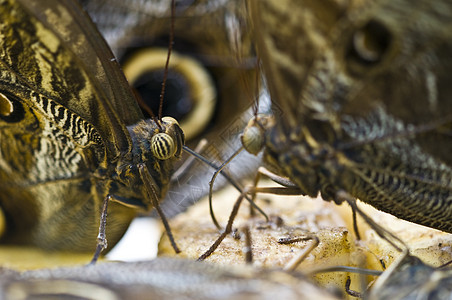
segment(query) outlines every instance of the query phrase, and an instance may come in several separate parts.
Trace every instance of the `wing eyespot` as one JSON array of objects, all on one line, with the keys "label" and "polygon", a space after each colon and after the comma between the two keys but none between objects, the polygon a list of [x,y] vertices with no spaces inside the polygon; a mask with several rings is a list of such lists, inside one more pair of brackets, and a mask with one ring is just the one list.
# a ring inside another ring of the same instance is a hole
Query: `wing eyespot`
[{"label": "wing eyespot", "polygon": [[[200,62],[191,56],[174,53],[171,58],[170,67],[166,84],[165,100],[163,110],[163,115],[169,115],[181,121],[181,126],[185,133],[188,140],[198,135],[207,128],[213,116],[217,102],[217,93],[214,81],[211,75]],[[123,65],[124,72],[130,82],[144,101],[154,112],[158,112],[159,97],[164,69],[167,53],[167,49],[151,48],[146,48],[138,51],[126,59]]]},{"label": "wing eyespot", "polygon": [[358,71],[360,70],[365,71],[379,65],[384,61],[391,49],[394,40],[392,34],[386,26],[380,22],[372,20],[354,32],[348,44],[348,47],[346,51],[346,60],[352,72],[363,73]]},{"label": "wing eyespot", "polygon": [[0,119],[9,123],[14,123],[19,122],[24,119],[25,113],[23,105],[16,97],[9,94],[3,93],[5,92],[0,92]]}]

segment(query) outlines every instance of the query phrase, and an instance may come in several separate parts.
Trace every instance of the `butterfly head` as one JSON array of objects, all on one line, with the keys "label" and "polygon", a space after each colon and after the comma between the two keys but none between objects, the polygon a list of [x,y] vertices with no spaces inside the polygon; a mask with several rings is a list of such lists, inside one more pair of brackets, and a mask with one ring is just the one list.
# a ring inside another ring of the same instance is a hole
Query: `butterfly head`
[{"label": "butterfly head", "polygon": [[152,136],[150,142],[151,151],[154,157],[160,160],[165,160],[169,159],[173,157],[180,158],[181,153],[184,142],[184,134],[178,123],[174,118],[170,117],[163,117],[161,121],[161,129]]},{"label": "butterfly head", "polygon": [[[174,161],[180,158],[184,141],[184,134],[177,121],[170,117],[165,117],[160,120],[158,125],[153,119],[143,120],[134,125],[128,127],[129,132],[132,139],[133,147],[132,156],[126,156],[118,164],[114,171],[118,180],[116,183],[117,187],[111,191],[117,198],[126,199],[143,199],[143,195],[147,195],[143,183],[143,179],[139,172],[140,166],[145,166],[148,174],[147,181],[152,185],[156,198],[160,199],[165,195],[173,168]],[[147,209],[152,206],[150,202],[141,203],[141,201],[131,204],[129,200],[122,200],[122,202],[135,206],[143,207]]]},{"label": "butterfly head", "polygon": [[250,120],[244,130],[241,136],[241,140],[242,144],[246,151],[252,154],[257,155],[263,148],[265,144],[265,135],[268,129],[274,126],[274,121],[273,116],[261,114]]}]

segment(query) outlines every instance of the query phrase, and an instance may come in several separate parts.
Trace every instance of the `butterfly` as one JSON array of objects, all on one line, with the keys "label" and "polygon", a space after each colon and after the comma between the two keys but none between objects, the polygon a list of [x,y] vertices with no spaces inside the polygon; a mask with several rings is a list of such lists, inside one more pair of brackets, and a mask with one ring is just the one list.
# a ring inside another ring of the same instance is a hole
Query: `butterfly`
[{"label": "butterfly", "polygon": [[[214,2],[213,1],[176,1],[176,10],[174,26],[174,40],[164,105],[163,114],[176,118],[184,132],[187,145],[195,147],[201,138],[207,139],[208,145],[202,153],[212,161],[220,161],[234,151],[239,144],[238,135],[250,116],[247,110],[252,101],[251,94],[255,87],[256,65],[255,53],[249,28],[245,1],[230,0]],[[170,13],[170,1],[144,1],[125,4],[121,0],[80,0],[83,6],[90,15],[116,55],[130,84],[137,90],[144,102],[156,112],[156,102],[151,99],[154,91],[160,92],[161,80],[161,72],[164,67],[165,60],[157,57],[166,55],[169,35]],[[165,213],[172,215],[186,208],[204,195],[208,190],[208,182],[210,178],[210,170],[202,164],[195,163],[184,176],[180,176],[173,182],[162,206]],[[231,173],[240,178],[254,171],[259,161],[246,157],[232,166]]]},{"label": "butterfly", "polygon": [[398,258],[374,283],[367,296],[368,299],[408,299],[412,298],[417,299],[448,299],[452,294],[452,269],[442,267],[436,268],[424,262],[415,256],[406,253]]},{"label": "butterfly", "polygon": [[6,229],[1,242],[34,245],[44,249],[92,252],[95,248],[103,204],[109,202],[107,235],[109,240],[109,248],[119,240],[138,211],[151,209],[166,192],[173,164],[181,154],[184,135],[175,119],[145,120],[117,62],[104,40],[77,2],[69,0],[26,0],[1,0],[0,14],[3,21],[0,28],[0,203],[6,222]]},{"label": "butterfly", "polygon": [[272,101],[276,121],[266,129],[264,155],[267,164],[280,175],[286,176],[298,187],[301,194],[315,197],[319,192],[324,200],[340,203],[349,196],[357,198],[381,210],[406,220],[452,233],[452,171],[451,148],[452,102],[448,99],[452,92],[449,81],[452,64],[450,34],[452,27],[452,5],[447,1],[358,1],[354,2],[328,1],[285,1],[283,5],[278,1],[250,1],[251,14],[254,26],[258,53],[261,59]]},{"label": "butterfly", "polygon": [[89,299],[182,299],[244,299],[269,299],[273,297],[283,295],[289,299],[304,298],[315,295],[322,299],[334,300],[339,298],[331,293],[320,288],[313,283],[300,273],[289,273],[282,270],[263,270],[259,268],[247,268],[235,266],[221,266],[207,262],[201,264],[191,260],[187,260],[171,258],[157,258],[150,261],[128,263],[120,262],[111,262],[88,267],[82,266],[34,270],[23,272],[18,272],[12,269],[2,268],[0,272],[0,296],[6,299],[43,298],[56,297],[62,299],[68,298]]}]

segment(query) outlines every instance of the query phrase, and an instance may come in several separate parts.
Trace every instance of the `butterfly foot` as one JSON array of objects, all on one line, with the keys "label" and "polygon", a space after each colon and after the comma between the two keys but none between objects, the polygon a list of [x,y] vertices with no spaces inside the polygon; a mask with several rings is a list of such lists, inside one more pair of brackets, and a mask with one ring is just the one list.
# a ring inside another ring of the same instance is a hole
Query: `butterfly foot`
[{"label": "butterfly foot", "polygon": [[92,259],[89,265],[95,265],[97,261],[100,256],[101,252],[107,248],[109,246],[105,237],[101,238],[98,237],[97,243],[96,250]]}]

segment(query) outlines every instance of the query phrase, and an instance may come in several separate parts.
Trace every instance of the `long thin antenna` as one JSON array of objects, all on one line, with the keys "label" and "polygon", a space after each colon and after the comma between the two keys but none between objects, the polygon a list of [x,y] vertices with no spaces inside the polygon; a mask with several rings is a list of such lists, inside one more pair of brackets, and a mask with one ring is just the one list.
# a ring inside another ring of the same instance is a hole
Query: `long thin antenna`
[{"label": "long thin antenna", "polygon": [[175,0],[171,0],[171,26],[169,39],[168,52],[167,58],[165,66],[163,79],[162,83],[162,87],[160,95],[160,103],[159,108],[158,119],[161,120],[162,118],[163,103],[166,85],[166,83],[168,75],[169,63],[172,50],[174,41],[174,36],[175,14]]},{"label": "long thin antenna", "polygon": [[132,91],[135,97],[135,99],[141,109],[147,112],[149,115],[154,121],[157,120],[154,113],[151,108],[147,105],[141,96],[137,91],[136,89],[132,89]]},{"label": "long thin antenna", "polygon": [[257,56],[256,65],[256,72],[255,81],[256,79],[255,86],[255,94],[256,100],[254,101],[254,105],[253,109],[254,111],[254,115],[255,119],[257,119],[258,109],[259,111],[260,93],[260,84],[259,86],[260,80],[260,75],[261,73],[259,72],[260,68],[260,58],[261,57]]},{"label": "long thin antenna", "polygon": [[[209,160],[201,155],[201,154],[195,152],[186,146],[184,145],[182,149],[200,161],[204,163],[212,168],[216,170],[218,170],[220,167],[213,163]],[[240,186],[235,180],[222,170],[220,172],[225,179],[237,190],[242,194],[243,190]],[[262,209],[258,206],[246,195],[245,194],[245,199],[256,209],[260,212],[259,213],[266,219],[267,223],[269,219],[268,217]]]}]

